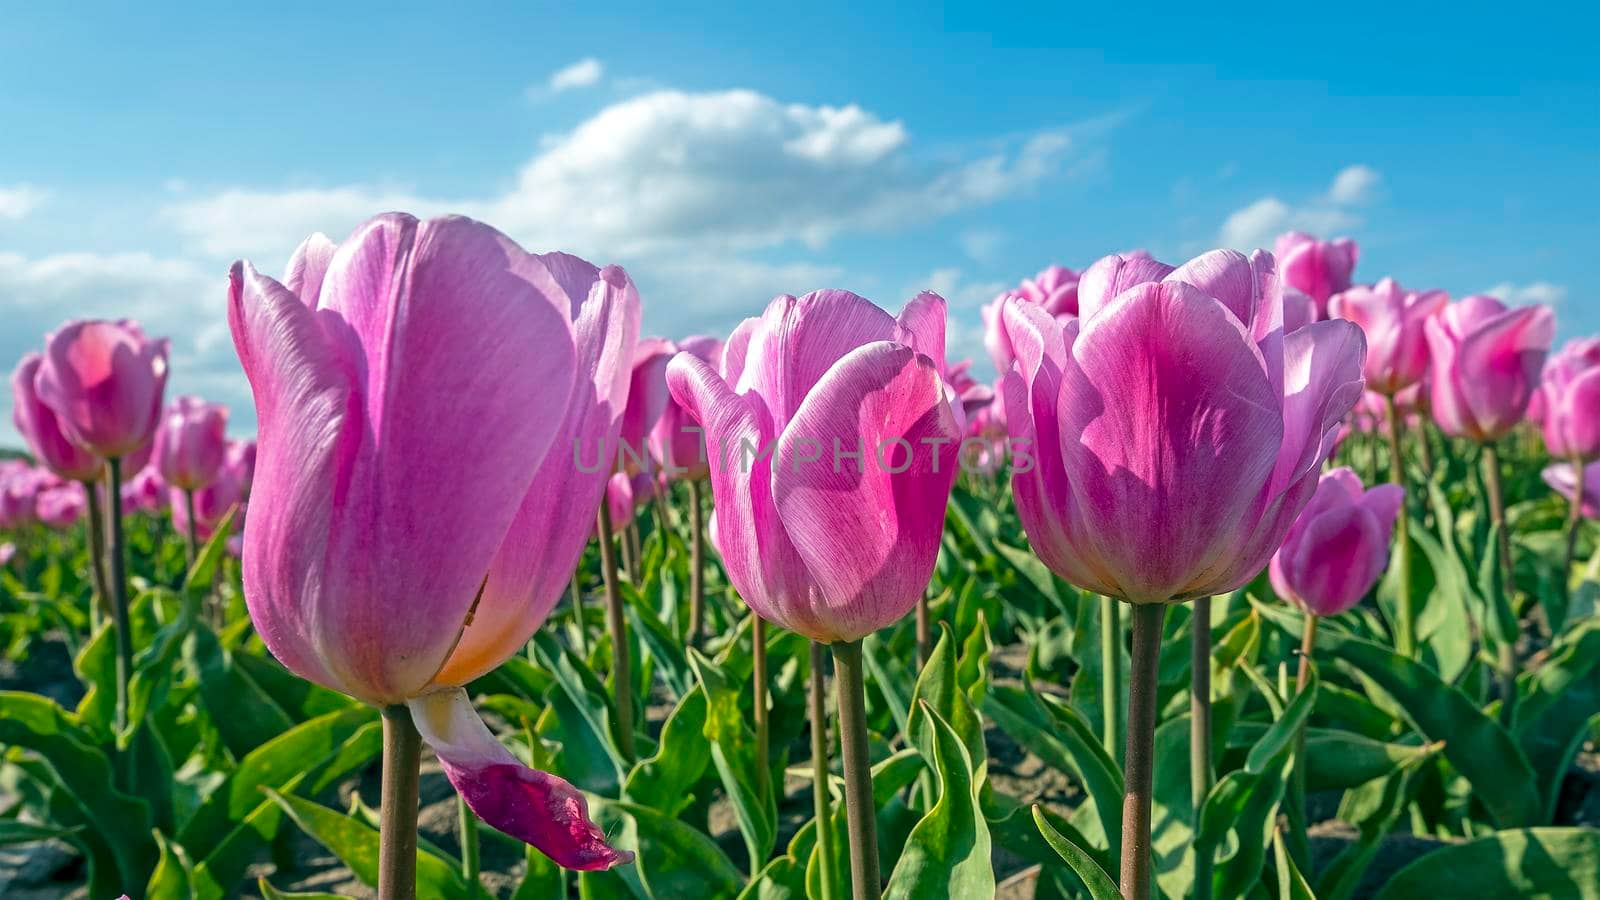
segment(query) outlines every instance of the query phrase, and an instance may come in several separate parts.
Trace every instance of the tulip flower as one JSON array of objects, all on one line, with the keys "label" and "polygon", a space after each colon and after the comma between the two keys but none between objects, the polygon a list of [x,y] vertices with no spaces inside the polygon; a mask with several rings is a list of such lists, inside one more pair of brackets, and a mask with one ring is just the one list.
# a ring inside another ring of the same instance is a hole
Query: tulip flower
[{"label": "tulip flower", "polygon": [[1017,288],[1005,291],[980,310],[985,332],[984,343],[998,371],[1003,372],[1008,370],[1014,358],[1014,353],[1001,312],[1005,303],[1012,299],[1037,305],[1053,317],[1062,320],[1077,317],[1078,311],[1079,275],[1066,267],[1051,265],[1032,279],[1025,279]]},{"label": "tulip flower", "polygon": [[76,523],[84,514],[87,504],[85,484],[77,482],[60,482],[41,489],[37,494],[35,500],[36,515],[41,523],[53,529],[64,530]]},{"label": "tulip flower", "polygon": [[231,528],[234,532],[241,531],[244,523],[242,508],[245,498],[242,483],[235,472],[223,468],[212,482],[199,490],[187,491],[170,487],[170,503],[174,528],[185,534],[194,534],[199,541],[209,540],[228,512],[237,506],[241,508],[235,515]]},{"label": "tulip flower", "polygon": [[1558,459],[1586,464],[1600,458],[1600,338],[1591,337],[1571,341],[1552,357],[1544,368],[1538,397],[1543,399],[1544,407],[1541,424],[1548,452]]},{"label": "tulip flower", "polygon": [[0,529],[19,529],[33,524],[36,520],[35,499],[36,495],[35,478],[31,468],[25,461],[13,459],[0,461]]},{"label": "tulip flower", "polygon": [[1444,291],[1405,291],[1391,278],[1385,278],[1373,286],[1357,286],[1334,295],[1327,304],[1332,316],[1347,319],[1359,325],[1365,334],[1368,348],[1364,369],[1367,389],[1390,396],[1419,382],[1427,371],[1429,359],[1425,323],[1444,309],[1450,298]]},{"label": "tulip flower", "polygon": [[104,460],[93,452],[78,445],[68,438],[54,411],[41,400],[37,387],[38,374],[43,364],[43,357],[36,353],[28,353],[22,358],[12,377],[13,400],[13,422],[35,458],[62,478],[82,482],[98,481],[104,470]]},{"label": "tulip flower", "polygon": [[1351,288],[1352,272],[1358,260],[1358,244],[1347,237],[1324,242],[1308,234],[1290,231],[1277,238],[1274,252],[1283,283],[1309,295],[1317,305],[1318,319],[1328,318],[1328,301],[1333,295]]},{"label": "tulip flower", "polygon": [[1323,475],[1312,498],[1288,532],[1281,547],[1274,555],[1269,566],[1269,577],[1279,596],[1316,617],[1337,615],[1354,607],[1376,584],[1388,562],[1390,537],[1405,492],[1402,487],[1386,483],[1366,490],[1354,472],[1342,466]]},{"label": "tulip flower", "polygon": [[156,433],[153,458],[158,470],[169,485],[180,490],[193,491],[210,484],[218,475],[223,462],[227,443],[226,433],[227,409],[220,404],[210,403],[194,396],[182,396],[174,399],[162,416]]},{"label": "tulip flower", "polygon": [[1285,285],[1283,289],[1283,330],[1286,335],[1294,332],[1305,326],[1322,318],[1317,303],[1311,296],[1296,288]]},{"label": "tulip flower", "polygon": [[253,485],[257,448],[255,440],[235,440],[228,443],[224,457],[223,470],[238,482],[243,497],[247,498]]},{"label": "tulip flower", "polygon": [[620,435],[619,454],[620,467],[630,474],[643,470],[653,470],[649,443],[670,403],[665,374],[668,363],[678,349],[671,341],[661,338],[649,338],[639,341],[632,364],[627,407],[623,412]]},{"label": "tulip flower", "polygon": [[1577,507],[1584,518],[1600,520],[1600,463],[1590,464],[1582,468],[1582,485],[1578,485],[1577,468],[1569,463],[1557,463],[1546,467],[1542,473],[1543,480],[1562,496]]},{"label": "tulip flower", "polygon": [[[1030,446],[1034,465],[1012,469],[1017,511],[1036,554],[1057,574],[1078,587],[1135,604],[1126,763],[1130,806],[1124,814],[1122,889],[1129,898],[1149,896],[1149,787],[1152,771],[1155,667],[1165,606],[1233,590],[1260,573],[1315,488],[1318,473],[1336,438],[1339,424],[1361,395],[1364,342],[1360,329],[1345,321],[1317,322],[1284,336],[1282,295],[1270,254],[1212,251],[1176,269],[1146,257],[1109,256],[1092,265],[1080,280],[1080,319],[1064,325],[1028,304],[1008,302],[1003,313],[1018,356],[1001,389],[1012,441]],[[1197,625],[1192,638],[1208,643],[1209,626]],[[1208,608],[1199,606],[1193,621],[1209,623]],[[1209,760],[1196,757],[1196,770],[1209,771]]]},{"label": "tulip flower", "polygon": [[55,413],[64,434],[79,447],[105,458],[122,458],[144,447],[151,440],[158,420],[167,374],[167,340],[149,340],[134,322],[72,321],[47,336],[46,350],[35,379],[39,399]]},{"label": "tulip flower", "polygon": [[241,563],[248,612],[272,654],[301,676],[385,710],[385,832],[380,882],[409,890],[415,862],[398,848],[415,847],[417,728],[433,748],[453,785],[483,821],[536,847],[567,869],[605,869],[627,860],[588,818],[582,795],[557,777],[530,770],[492,744],[462,687],[520,650],[557,600],[576,566],[609,472],[577,466],[578,449],[615,444],[639,318],[638,294],[621,268],[600,269],[567,254],[531,255],[491,227],[455,216],[423,222],[397,213],[369,219],[339,247],[317,234],[298,249],[282,284],[239,262],[230,274],[229,317],[235,345],[253,390],[259,424],[258,453]]},{"label": "tulip flower", "polygon": [[944,300],[925,292],[909,302],[897,319],[857,295],[826,289],[801,297],[779,296],[758,319],[743,323],[729,341],[722,372],[690,354],[678,354],[667,368],[670,393],[706,431],[716,514],[711,526],[730,581],[757,616],[834,648],[855,884],[878,885],[877,856],[867,758],[860,639],[910,613],[931,578],[956,465],[956,444],[961,438],[944,383]]}]

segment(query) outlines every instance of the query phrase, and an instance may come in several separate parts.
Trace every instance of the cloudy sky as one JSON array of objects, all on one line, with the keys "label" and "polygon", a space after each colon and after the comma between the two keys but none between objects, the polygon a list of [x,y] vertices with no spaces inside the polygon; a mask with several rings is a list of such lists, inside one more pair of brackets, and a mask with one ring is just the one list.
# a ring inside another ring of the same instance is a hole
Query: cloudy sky
[{"label": "cloudy sky", "polygon": [[[338,239],[375,211],[462,212],[489,221],[535,250],[564,249],[628,267],[645,298],[647,331],[673,336],[726,330],[777,293],[846,286],[892,309],[923,287],[942,291],[953,304],[955,354],[982,356],[976,307],[1002,288],[1054,261],[1079,269],[1104,253],[1144,246],[1173,263],[1212,246],[1264,247],[1286,227],[1358,238],[1360,278],[1557,304],[1565,335],[1600,330],[1594,258],[1600,242],[1600,91],[1585,27],[1546,28],[1558,15],[1524,3],[1514,18],[1456,15],[1410,19],[1396,5],[1308,7],[1230,5],[1227,19],[1193,8],[1132,23],[1115,15],[978,4],[878,12],[818,2],[776,19],[747,5],[658,11],[598,3],[577,11],[504,13],[411,6],[361,14],[323,5],[275,5],[269,19],[205,7],[159,13],[12,8],[0,38],[0,363],[7,366],[64,318],[129,315],[173,339],[174,388],[230,402],[240,434],[254,428],[249,398],[225,325],[223,275],[238,256],[277,272],[298,240],[319,229]],[[6,392],[0,444],[15,444]]]}]

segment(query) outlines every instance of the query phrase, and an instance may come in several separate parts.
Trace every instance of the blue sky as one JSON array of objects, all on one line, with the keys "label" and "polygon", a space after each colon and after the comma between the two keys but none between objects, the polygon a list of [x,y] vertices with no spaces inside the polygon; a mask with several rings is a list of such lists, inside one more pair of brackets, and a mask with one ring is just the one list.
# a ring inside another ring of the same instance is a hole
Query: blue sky
[{"label": "blue sky", "polygon": [[1594,12],[1529,4],[1413,14],[1396,4],[1184,6],[1143,12],[992,3],[869,9],[815,2],[779,15],[749,3],[660,9],[606,4],[507,13],[473,5],[441,16],[437,4],[360,11],[323,5],[277,5],[269,18],[204,6],[150,12],[12,7],[0,43],[0,358],[7,365],[63,318],[132,315],[174,339],[174,389],[229,401],[239,433],[253,428],[248,395],[225,330],[222,283],[228,262],[241,255],[274,272],[305,233],[322,229],[338,239],[364,216],[396,206],[425,215],[457,210],[489,220],[534,249],[567,249],[629,267],[645,299],[647,331],[673,336],[726,329],[777,293],[849,287],[893,309],[922,287],[943,291],[953,304],[955,354],[982,357],[976,308],[997,291],[1052,262],[1080,268],[1106,252],[1145,247],[1172,263],[1219,244],[1266,245],[1287,226],[1356,237],[1363,248],[1356,278],[1556,303],[1564,336],[1600,330],[1593,261],[1600,242],[1600,79],[1593,64]]}]

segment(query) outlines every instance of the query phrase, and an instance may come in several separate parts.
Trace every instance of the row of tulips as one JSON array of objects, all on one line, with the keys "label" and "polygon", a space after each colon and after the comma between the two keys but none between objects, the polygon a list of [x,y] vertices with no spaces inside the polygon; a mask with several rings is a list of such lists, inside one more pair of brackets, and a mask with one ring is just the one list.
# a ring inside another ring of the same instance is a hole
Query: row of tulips
[{"label": "row of tulips", "polygon": [[[1544,365],[1554,326],[1550,310],[1351,281],[1356,244],[1287,234],[1273,253],[1214,251],[1175,267],[1141,252],[1107,256],[1080,273],[1054,266],[984,308],[985,342],[1001,377],[990,387],[947,358],[945,300],[920,293],[895,316],[844,290],[780,297],[724,339],[639,339],[640,297],[625,272],[560,253],[530,254],[488,226],[458,217],[421,222],[397,213],[371,219],[339,245],[317,234],[297,249],[281,282],[241,261],[229,272],[228,322],[255,400],[260,444],[227,442],[225,410],[189,397],[162,408],[166,348],[127,323],[75,323],[48,337],[45,355],[25,358],[14,377],[18,429],[57,483],[81,483],[97,584],[119,639],[119,711],[131,662],[120,508],[166,491],[192,561],[221,522],[243,520],[241,571],[250,620],[272,655],[299,676],[380,709],[383,721],[379,894],[415,894],[419,760],[429,746],[470,814],[571,870],[604,871],[633,860],[593,821],[583,792],[511,753],[478,716],[466,687],[520,653],[555,609],[594,537],[605,591],[617,747],[631,763],[637,731],[624,591],[644,568],[637,516],[652,512],[661,528],[675,485],[686,484],[690,567],[688,644],[705,640],[709,540],[727,580],[751,612],[755,757],[768,760],[768,626],[810,641],[817,821],[829,822],[823,652],[833,656],[850,871],[820,875],[866,898],[881,892],[863,639],[916,612],[919,661],[935,654],[927,600],[956,480],[1005,471],[1033,554],[1062,581],[1099,597],[1104,665],[1131,649],[1126,701],[1107,677],[1100,705],[1106,753],[1123,755],[1119,884],[1123,897],[1149,897],[1154,885],[1150,804],[1157,767],[1158,671],[1168,609],[1190,603],[1194,623],[1212,622],[1211,602],[1268,575],[1275,592],[1304,611],[1299,693],[1308,693],[1318,620],[1356,608],[1385,573],[1394,531],[1400,599],[1392,636],[1400,657],[1419,655],[1406,494],[1418,492],[1403,447],[1432,448],[1428,416],[1446,436],[1479,444],[1503,579],[1513,571],[1497,447],[1533,408],[1556,466],[1545,477],[1571,498],[1569,569],[1585,508],[1582,468],[1600,458],[1600,345],[1579,341]],[[1193,628],[1190,785],[1196,812],[1214,792],[1210,627]],[[1362,426],[1388,440],[1390,484],[1366,487],[1351,469],[1326,466],[1340,444],[1358,441]],[[1515,703],[1517,658],[1504,634],[1498,647],[1504,715]],[[1195,896],[1210,896],[1210,858],[1196,858]],[[1107,877],[1093,862],[1075,868],[1092,890]],[[1132,646],[1125,645],[1118,603],[1128,604]]]}]

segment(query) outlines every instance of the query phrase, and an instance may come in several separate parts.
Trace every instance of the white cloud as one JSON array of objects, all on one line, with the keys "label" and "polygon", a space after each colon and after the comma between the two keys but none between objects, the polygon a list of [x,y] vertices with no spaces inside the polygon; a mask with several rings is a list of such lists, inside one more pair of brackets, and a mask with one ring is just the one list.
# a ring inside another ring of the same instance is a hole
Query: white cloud
[{"label": "white cloud", "polygon": [[1359,205],[1372,201],[1381,182],[1381,174],[1367,165],[1357,164],[1346,167],[1337,174],[1327,193],[1328,202],[1339,205]]},{"label": "white cloud", "polygon": [[957,238],[964,253],[975,261],[986,263],[995,261],[996,255],[1006,240],[1004,233],[996,229],[979,228],[966,230]]},{"label": "white cloud", "polygon": [[0,220],[17,221],[23,219],[45,202],[48,197],[48,192],[28,184],[20,184],[12,186],[0,186]]},{"label": "white cloud", "polygon": [[1545,281],[1534,281],[1520,286],[1510,282],[1503,282],[1490,288],[1484,292],[1512,305],[1542,304],[1549,305],[1560,305],[1568,296],[1568,287]]},{"label": "white cloud", "polygon": [[559,70],[551,75],[547,84],[548,89],[552,94],[568,90],[592,86],[598,83],[604,75],[604,67],[600,61],[591,56]]},{"label": "white cloud", "polygon": [[1247,250],[1259,247],[1270,248],[1277,235],[1289,230],[1298,230],[1325,236],[1359,227],[1365,220],[1355,209],[1374,201],[1381,178],[1380,173],[1364,165],[1353,165],[1340,170],[1325,193],[1296,206],[1274,195],[1265,196],[1231,213],[1220,228],[1217,241],[1221,246]]}]

